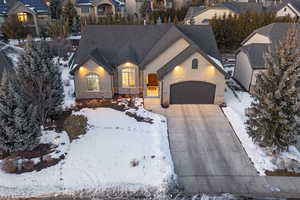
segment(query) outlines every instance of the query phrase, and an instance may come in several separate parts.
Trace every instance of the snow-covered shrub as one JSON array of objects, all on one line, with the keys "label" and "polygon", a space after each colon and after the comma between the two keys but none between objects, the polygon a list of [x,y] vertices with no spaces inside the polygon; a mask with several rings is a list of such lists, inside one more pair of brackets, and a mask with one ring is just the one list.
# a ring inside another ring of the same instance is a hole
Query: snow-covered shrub
[{"label": "snow-covered shrub", "polygon": [[139,161],[136,159],[132,159],[134,160],[130,161],[130,166],[133,167],[137,167],[139,165]]},{"label": "snow-covered shrub", "polygon": [[65,130],[68,134],[71,141],[75,139],[79,136],[85,134],[87,129],[87,117],[86,117],[83,115],[71,115],[65,120],[64,124],[64,128]]}]

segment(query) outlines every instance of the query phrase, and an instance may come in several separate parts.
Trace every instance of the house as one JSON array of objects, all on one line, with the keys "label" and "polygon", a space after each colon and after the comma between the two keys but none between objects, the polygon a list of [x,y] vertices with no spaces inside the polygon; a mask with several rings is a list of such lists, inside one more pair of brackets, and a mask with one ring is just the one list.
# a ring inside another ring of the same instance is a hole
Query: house
[{"label": "house", "polygon": [[285,0],[287,1],[283,1],[283,3],[279,5],[276,9],[276,16],[279,17],[289,16],[293,18],[299,18],[300,16],[300,1],[298,0]]},{"label": "house", "polygon": [[258,3],[238,2],[222,2],[224,3],[219,3],[213,6],[206,6],[190,7],[186,15],[184,20],[186,24],[208,24],[210,19],[211,20],[215,17],[221,17],[231,15],[239,15],[239,14],[250,10],[251,11],[262,12],[264,8],[262,3]]},{"label": "house", "polygon": [[287,32],[291,27],[295,27],[298,31],[297,35],[298,41],[298,45],[300,45],[300,24],[278,23],[274,23],[263,27],[256,30],[247,37],[242,43],[242,47],[237,50],[236,55],[236,66],[234,72],[233,78],[246,90],[251,92],[255,84],[257,75],[265,70],[265,64],[264,55],[268,49],[274,50],[277,45],[279,41],[285,39]]},{"label": "house", "polygon": [[125,4],[122,2],[118,0],[74,0],[70,1],[73,2],[77,11],[77,14],[82,17],[85,16],[93,15],[97,17],[103,17],[109,15],[113,15],[118,14],[122,15],[124,14],[124,10]]},{"label": "house", "polygon": [[27,27],[32,28],[36,35],[39,35],[40,31],[40,28],[43,27],[47,26],[47,25],[51,19],[51,15],[49,9],[49,8],[43,0],[0,0],[0,24],[4,23],[6,18],[11,14],[16,14],[19,20],[20,21],[26,25]]},{"label": "house", "polygon": [[76,99],[105,98],[111,98],[116,95],[129,95],[160,98],[161,104],[189,103],[218,104],[223,102],[225,84],[224,71],[220,62],[220,57],[215,39],[210,25],[184,25],[163,24],[159,25],[89,25],[83,32],[79,47],[71,63],[71,74],[74,74]]}]

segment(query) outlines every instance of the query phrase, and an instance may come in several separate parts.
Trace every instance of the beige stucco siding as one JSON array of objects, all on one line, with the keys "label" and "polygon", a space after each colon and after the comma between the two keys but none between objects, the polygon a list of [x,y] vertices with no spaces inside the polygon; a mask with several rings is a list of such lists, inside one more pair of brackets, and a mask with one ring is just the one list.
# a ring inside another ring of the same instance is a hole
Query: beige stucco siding
[{"label": "beige stucco siding", "polygon": [[[215,98],[215,104],[223,103],[224,99],[225,79],[224,75],[210,63],[198,52],[191,56],[182,63],[180,64],[178,68],[175,68],[163,78],[162,82],[163,96],[162,103],[169,103],[170,97],[170,86],[175,83],[186,81],[202,81],[214,84],[216,85]],[[192,69],[192,59],[198,59],[198,69]]]},{"label": "beige stucco siding", "polygon": [[[112,76],[103,68],[102,68],[93,61],[91,60],[90,60],[85,63],[82,67],[75,71],[75,77],[74,75],[75,83],[75,88],[76,98],[78,99],[99,98],[112,98],[113,94],[112,87]],[[98,75],[99,76],[99,80],[100,90],[98,91],[88,91],[87,88],[87,82],[86,77],[89,73],[93,73]]]},{"label": "beige stucco siding", "polygon": [[163,52],[160,55],[147,65],[146,65],[144,70],[143,71],[144,87],[144,95],[146,95],[146,90],[147,78],[148,74],[157,73],[157,71],[175,57],[188,47],[190,44],[184,39],[182,38],[178,40]]},{"label": "beige stucco siding", "polygon": [[277,17],[281,17],[288,16],[288,15],[293,18],[296,17],[297,17],[297,16],[293,10],[288,6],[287,5],[285,6],[279,10],[277,11],[276,15]]},{"label": "beige stucco siding", "polygon": [[[121,94],[137,95],[138,94],[141,92],[141,84],[139,67],[136,65],[132,63],[125,63],[117,67],[117,75],[116,73],[114,84],[115,82],[115,86],[114,86],[116,93]],[[135,87],[123,87],[122,82],[122,69],[124,69],[125,68],[133,68],[135,71]]]},{"label": "beige stucco siding", "polygon": [[243,52],[239,52],[237,55],[236,60],[236,66],[234,72],[234,77],[245,89],[249,90],[252,77],[252,69],[247,55]]},{"label": "beige stucco siding", "polygon": [[259,43],[270,44],[271,42],[269,38],[265,36],[258,33],[255,33],[252,37],[248,39],[244,45],[244,46],[250,44],[255,43]]},{"label": "beige stucco siding", "polygon": [[225,15],[227,16],[231,14],[234,15],[234,14],[231,10],[227,9],[223,8],[225,9],[209,9],[205,11],[194,17],[194,20],[195,24],[206,24],[208,23],[207,20],[211,20],[212,19],[216,16],[217,17],[221,17]]}]

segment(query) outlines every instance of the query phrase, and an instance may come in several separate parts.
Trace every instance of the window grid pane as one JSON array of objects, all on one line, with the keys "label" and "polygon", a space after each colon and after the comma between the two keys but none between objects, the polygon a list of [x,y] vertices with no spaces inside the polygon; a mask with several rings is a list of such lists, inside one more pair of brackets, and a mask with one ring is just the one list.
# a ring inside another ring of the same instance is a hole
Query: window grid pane
[{"label": "window grid pane", "polygon": [[87,89],[90,91],[98,91],[99,89],[99,79],[97,75],[95,74],[90,74],[86,76],[87,80]]},{"label": "window grid pane", "polygon": [[126,68],[122,70],[122,83],[123,87],[135,87],[135,69],[133,68]]}]

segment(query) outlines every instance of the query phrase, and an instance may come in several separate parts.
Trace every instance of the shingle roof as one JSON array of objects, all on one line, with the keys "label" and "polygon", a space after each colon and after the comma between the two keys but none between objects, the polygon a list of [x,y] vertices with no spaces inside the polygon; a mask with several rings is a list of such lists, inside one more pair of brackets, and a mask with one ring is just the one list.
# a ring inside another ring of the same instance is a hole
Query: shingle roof
[{"label": "shingle roof", "polygon": [[195,16],[203,10],[207,8],[207,6],[196,6],[198,7],[194,6],[190,6],[192,7],[189,7],[188,11],[187,11],[184,21],[189,20],[193,17]]},{"label": "shingle roof", "polygon": [[255,30],[255,31],[248,36],[242,43],[243,44],[247,42],[253,35],[257,33],[265,36],[268,37],[273,45],[277,45],[278,41],[279,41],[285,38],[287,31],[288,30],[293,27],[294,27],[298,30],[297,32],[298,44],[300,47],[300,25],[299,23],[295,24],[285,23],[273,23],[268,25]]},{"label": "shingle roof", "polygon": [[3,1],[5,0],[0,0],[0,17],[2,14],[2,16],[7,14],[8,10],[8,5]]},{"label": "shingle roof", "polygon": [[244,52],[248,57],[252,69],[263,69],[265,68],[265,64],[264,55],[270,46],[269,44],[254,43],[252,44],[246,45],[241,47],[238,51],[239,52]]},{"label": "shingle roof", "polygon": [[47,13],[49,12],[49,8],[43,0],[17,0],[19,1],[25,5],[27,7],[33,10],[38,13]]},{"label": "shingle roof", "polygon": [[[94,1],[95,0],[76,0],[76,4],[81,5],[92,5]],[[118,0],[110,0],[114,5],[119,6],[123,5],[124,3]]]},{"label": "shingle roof", "polygon": [[281,9],[287,5],[290,4],[296,11],[300,13],[300,1],[298,0],[286,0],[278,6],[276,10],[277,10],[277,11]]},{"label": "shingle roof", "polygon": [[213,7],[225,7],[233,11],[238,14],[245,12],[249,10],[260,12],[264,11],[263,10],[263,4],[259,3],[250,2],[222,2],[224,3],[217,4]]},{"label": "shingle roof", "polygon": [[79,47],[74,59],[74,65],[82,64],[91,53],[93,50],[98,48],[101,54],[107,61],[109,65],[114,67],[126,62],[132,62],[138,64],[139,67],[143,68],[148,63],[158,56],[162,51],[169,47],[180,38],[183,38],[199,49],[204,54],[219,59],[219,54],[214,36],[210,25],[182,25],[163,24],[159,25],[103,25],[105,26],[97,25],[93,25],[87,26],[83,32]]},{"label": "shingle roof", "polygon": [[218,8],[227,8],[233,11],[234,13],[239,14],[245,12],[249,10],[258,12],[262,12],[264,9],[263,5],[262,3],[250,2],[236,2],[232,1],[234,2],[225,2],[219,3],[213,6],[209,7],[199,6],[201,7],[190,7],[186,15],[185,19],[187,20],[200,14],[206,10]]},{"label": "shingle roof", "polygon": [[242,51],[247,54],[251,65],[253,69],[264,69],[265,62],[263,56],[267,49],[270,48],[271,51],[275,49],[278,46],[279,42],[285,39],[287,32],[290,28],[295,27],[297,30],[297,44],[299,48],[300,46],[300,25],[299,23],[295,24],[283,23],[273,23],[258,29],[248,36],[247,39],[242,42],[242,44],[246,43],[254,34],[258,33],[265,36],[269,38],[271,42],[271,44],[258,43],[254,43],[242,46],[238,51]]}]

